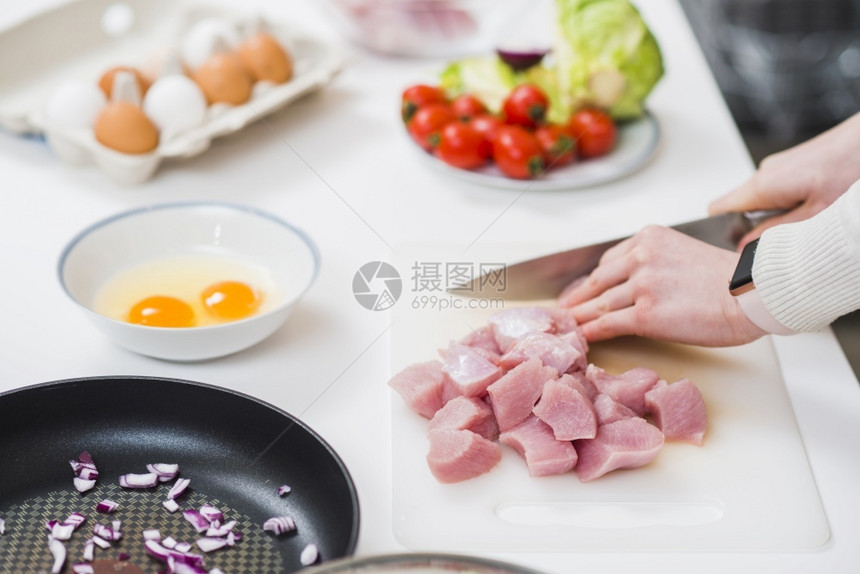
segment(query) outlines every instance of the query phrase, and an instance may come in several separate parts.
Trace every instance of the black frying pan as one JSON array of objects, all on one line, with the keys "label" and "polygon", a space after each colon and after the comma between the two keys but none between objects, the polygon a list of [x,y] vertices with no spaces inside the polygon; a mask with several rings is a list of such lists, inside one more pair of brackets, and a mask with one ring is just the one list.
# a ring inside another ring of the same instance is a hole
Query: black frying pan
[{"label": "black frying pan", "polygon": [[[63,520],[75,510],[89,518],[67,544],[69,555],[64,572],[71,572],[71,564],[81,561],[84,541],[91,536],[93,522],[108,524],[114,519],[123,520],[124,539],[109,550],[96,549],[96,558],[116,558],[119,552],[131,553],[131,560],[145,572],[155,573],[165,566],[144,553],[142,531],[147,528],[159,528],[163,536],[193,542],[199,536],[180,513],[170,514],[161,505],[172,482],[147,490],[126,490],[118,487],[118,477],[125,473],[145,473],[147,463],[179,463],[181,476],[192,479],[188,491],[178,499],[182,508],[197,508],[206,502],[221,508],[227,519],[236,519],[244,537],[236,546],[206,554],[206,568],[218,567],[228,574],[279,574],[299,570],[301,549],[312,542],[318,547],[321,561],[351,555],[356,546],[359,524],[359,508],[355,487],[345,466],[331,447],[301,421],[270,405],[240,393],[194,382],[146,377],[99,377],[45,383],[0,394],[0,518],[6,519],[6,534],[0,537],[0,574],[34,574],[50,570],[52,559],[47,544],[46,520]],[[100,473],[96,488],[82,495],[73,488],[73,472],[68,462],[84,450],[91,452]],[[275,536],[261,528],[268,517],[286,515],[294,518],[298,529],[292,534]],[[105,497],[121,504],[113,515],[97,514],[96,504]],[[276,489],[286,483],[293,491],[280,498]]]}]

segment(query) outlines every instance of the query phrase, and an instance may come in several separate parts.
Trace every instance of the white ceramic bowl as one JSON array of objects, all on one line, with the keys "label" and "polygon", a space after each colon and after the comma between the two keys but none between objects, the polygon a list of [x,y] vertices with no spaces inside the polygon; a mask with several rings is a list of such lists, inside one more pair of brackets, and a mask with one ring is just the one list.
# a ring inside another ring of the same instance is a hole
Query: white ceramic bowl
[{"label": "white ceramic bowl", "polygon": [[[96,326],[119,345],[140,354],[172,361],[198,361],[235,353],[261,341],[277,330],[315,280],[319,267],[319,256],[316,246],[304,232],[274,216],[252,208],[223,203],[191,202],[158,205],[131,210],[95,223],[78,234],[63,251],[58,264],[59,279],[67,295],[83,309]],[[171,328],[144,326],[109,317],[96,311],[97,296],[108,280],[130,268],[166,257],[225,256],[267,271],[278,293],[276,303],[255,315],[241,320],[215,325],[184,328]]]}]

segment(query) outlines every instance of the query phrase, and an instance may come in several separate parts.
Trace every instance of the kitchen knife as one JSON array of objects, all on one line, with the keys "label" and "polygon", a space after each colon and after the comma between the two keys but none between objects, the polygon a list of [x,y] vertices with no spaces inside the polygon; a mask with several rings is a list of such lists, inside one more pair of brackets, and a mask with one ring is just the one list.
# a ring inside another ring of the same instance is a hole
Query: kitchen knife
[{"label": "kitchen knife", "polygon": [[[469,297],[486,298],[499,298],[509,300],[532,300],[554,298],[574,279],[589,274],[597,265],[604,252],[625,239],[624,237],[519,262],[477,277],[471,281],[457,285],[449,289],[450,293]],[[764,220],[783,211],[777,210],[764,210],[752,212],[722,214],[676,225],[671,227],[692,237],[722,248],[734,250],[738,242],[743,235]]]}]

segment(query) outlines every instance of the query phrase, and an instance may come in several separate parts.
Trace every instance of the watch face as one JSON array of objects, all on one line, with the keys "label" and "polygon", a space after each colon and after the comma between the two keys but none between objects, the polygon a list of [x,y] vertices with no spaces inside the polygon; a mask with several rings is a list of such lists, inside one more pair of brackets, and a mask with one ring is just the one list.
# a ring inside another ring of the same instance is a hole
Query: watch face
[{"label": "watch face", "polygon": [[753,285],[752,269],[755,255],[759,240],[755,239],[749,243],[744,247],[733,275],[730,282],[729,289],[733,294],[744,287],[749,285],[751,289]]}]

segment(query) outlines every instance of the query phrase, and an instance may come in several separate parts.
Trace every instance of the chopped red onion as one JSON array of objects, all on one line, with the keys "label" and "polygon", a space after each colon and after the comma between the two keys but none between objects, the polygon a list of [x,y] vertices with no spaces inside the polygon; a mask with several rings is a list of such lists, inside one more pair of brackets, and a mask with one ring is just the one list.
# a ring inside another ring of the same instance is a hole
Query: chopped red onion
[{"label": "chopped red onion", "polygon": [[143,536],[144,540],[161,540],[161,535],[159,530],[155,529],[149,529],[143,531]]},{"label": "chopped red onion", "polygon": [[232,520],[222,525],[215,526],[214,522],[206,532],[206,536],[222,537],[227,536],[230,532],[236,525],[236,520]]},{"label": "chopped red onion", "polygon": [[162,504],[169,512],[174,513],[179,510],[179,506],[175,500],[169,499],[163,502]]},{"label": "chopped red onion", "polygon": [[210,523],[214,522],[218,522],[222,521],[224,517],[222,512],[214,506],[209,505],[205,505],[199,508],[200,514],[207,519]]},{"label": "chopped red onion", "polygon": [[214,568],[209,571],[209,574],[224,574],[224,572],[218,568]]},{"label": "chopped red onion", "polygon": [[230,531],[228,533],[226,538],[228,547],[229,546],[234,546],[237,540],[237,538],[234,532]]},{"label": "chopped red onion", "polygon": [[176,477],[179,470],[179,464],[156,463],[154,464],[147,464],[146,466],[149,471],[158,475],[160,482],[166,482]]},{"label": "chopped red onion", "polygon": [[75,530],[86,521],[86,517],[79,513],[75,512],[68,516],[63,524],[72,525]]},{"label": "chopped red onion", "polygon": [[122,488],[150,488],[155,487],[158,483],[158,475],[154,473],[150,473],[138,474],[131,473],[119,476],[119,483]]},{"label": "chopped red onion", "polygon": [[57,540],[66,541],[70,540],[75,528],[74,524],[55,523],[51,529],[51,537]]},{"label": "chopped red onion", "polygon": [[0,535],[4,535],[5,533],[5,527],[6,523],[4,519],[2,518],[0,518]]},{"label": "chopped red onion", "polygon": [[81,462],[90,464],[94,464],[94,460],[89,452],[85,450],[81,452],[78,458]]},{"label": "chopped red onion", "polygon": [[100,513],[109,514],[113,512],[118,508],[119,504],[109,499],[105,499],[98,503],[96,507],[96,511]]},{"label": "chopped red onion", "polygon": [[185,519],[192,524],[198,533],[206,531],[210,527],[210,523],[199,511],[192,509],[181,511]]},{"label": "chopped red onion", "polygon": [[279,517],[272,517],[265,521],[263,526],[263,530],[272,532],[276,535],[281,535],[296,530],[295,520],[288,516],[281,516]]},{"label": "chopped red onion", "polygon": [[209,537],[207,536],[197,539],[196,544],[202,551],[208,553],[221,548],[227,545],[227,540],[223,538]]},{"label": "chopped red onion", "polygon": [[94,561],[94,552],[95,544],[92,537],[85,542],[83,553],[83,559],[88,562]]},{"label": "chopped red onion", "polygon": [[130,560],[131,556],[129,553],[123,552],[119,552],[117,556],[117,560],[122,561],[126,561]]},{"label": "chopped red onion", "polygon": [[291,492],[291,487],[285,484],[281,485],[278,489],[278,494],[279,496],[283,496]]},{"label": "chopped red onion", "polygon": [[188,552],[193,548],[192,544],[191,544],[187,542],[177,542],[175,546],[175,550],[178,552],[184,553]]},{"label": "chopped red onion", "polygon": [[314,563],[318,560],[319,556],[318,547],[314,544],[308,544],[302,551],[300,557],[300,561],[303,566],[308,566]]},{"label": "chopped red onion", "polygon": [[103,549],[107,549],[111,547],[111,542],[108,540],[100,536],[94,535],[91,539],[93,543]]},{"label": "chopped red onion", "polygon": [[122,533],[117,529],[100,524],[95,524],[93,528],[93,533],[96,538],[100,538],[111,542],[120,540],[122,537]]},{"label": "chopped red onion", "polygon": [[146,552],[155,558],[165,563],[170,555],[171,550],[161,545],[158,541],[152,540],[145,540],[144,544]]},{"label": "chopped red onion", "polygon": [[91,564],[81,563],[77,563],[72,566],[72,569],[75,574],[94,574],[94,569]]},{"label": "chopped red onion", "polygon": [[162,546],[163,546],[168,549],[172,549],[176,547],[177,542],[173,537],[169,536],[160,541]]},{"label": "chopped red onion", "polygon": [[91,479],[86,479],[75,477],[73,480],[74,486],[77,491],[82,493],[92,489],[96,486],[96,481]]},{"label": "chopped red onion", "polygon": [[186,489],[190,483],[190,479],[186,478],[179,478],[170,490],[167,495],[167,499],[172,500],[176,498],[182,494]]},{"label": "chopped red onion", "polygon": [[60,574],[66,561],[67,551],[63,542],[49,535],[48,538],[48,542],[49,548],[54,560],[51,570],[51,574]]},{"label": "chopped red onion", "polygon": [[122,521],[120,520],[113,520],[112,523],[112,527],[114,531],[120,531],[121,529]]}]

